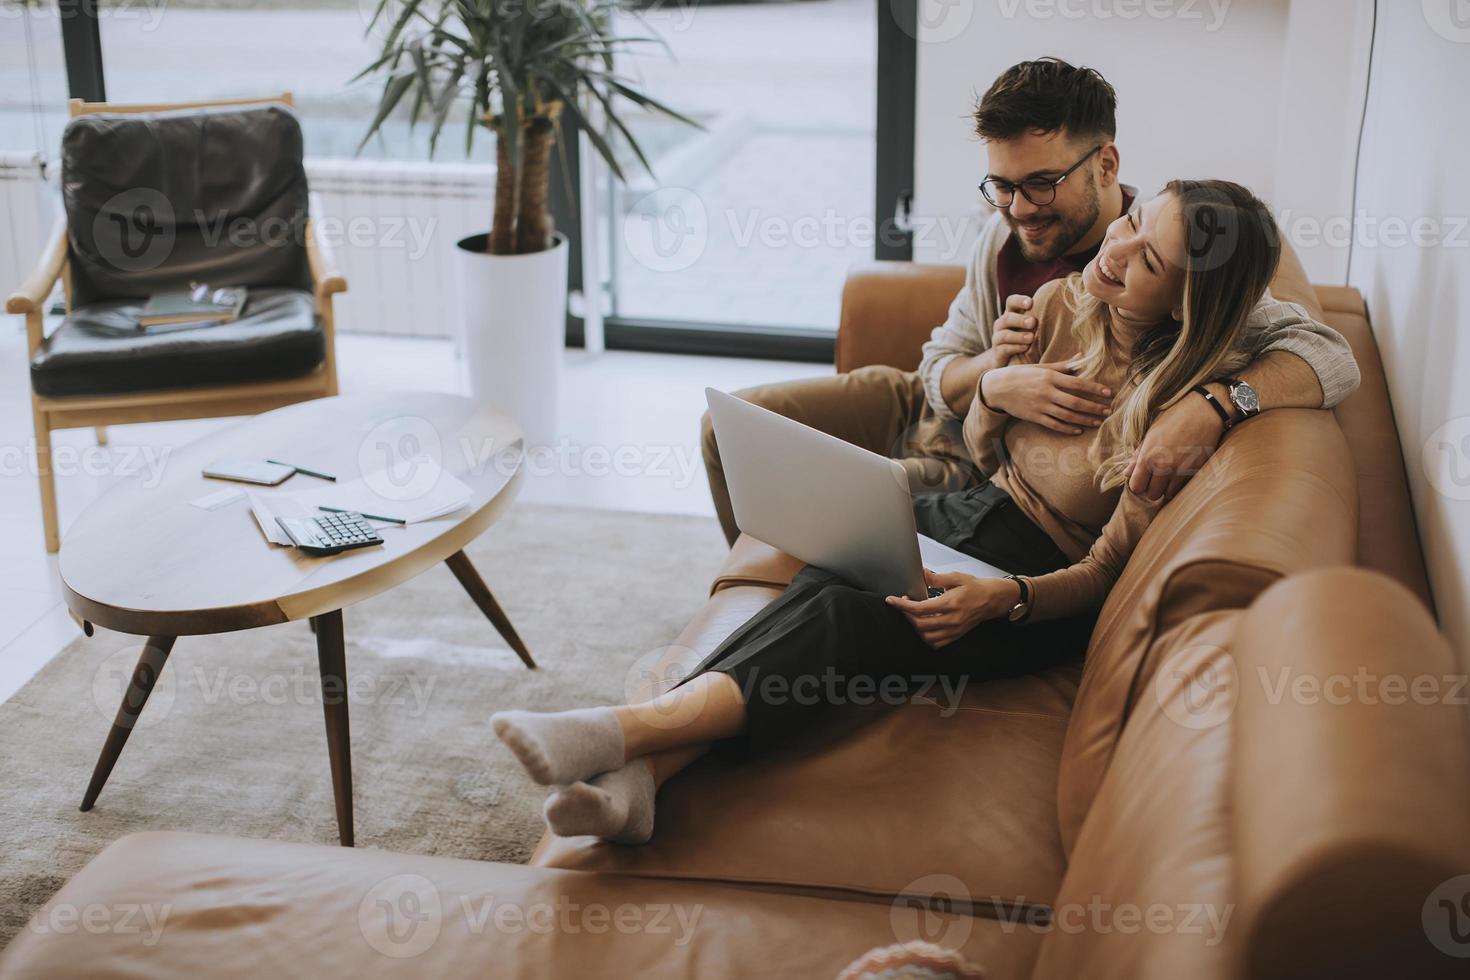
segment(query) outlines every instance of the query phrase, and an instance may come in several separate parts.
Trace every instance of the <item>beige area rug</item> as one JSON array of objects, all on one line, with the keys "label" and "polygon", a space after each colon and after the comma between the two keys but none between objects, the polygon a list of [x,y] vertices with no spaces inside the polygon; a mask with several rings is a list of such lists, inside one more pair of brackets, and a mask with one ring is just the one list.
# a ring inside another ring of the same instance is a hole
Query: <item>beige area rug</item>
[{"label": "beige area rug", "polygon": [[[474,859],[525,862],[541,834],[542,788],[531,783],[490,731],[488,715],[504,706],[551,710],[619,700],[635,664],[672,640],[701,605],[727,550],[715,520],[528,506],[517,507],[467,550],[541,667],[526,670],[442,565],[399,587],[344,612],[358,846]],[[31,913],[109,842],[134,831],[171,829],[332,844],[337,842],[314,638],[305,622],[246,632],[181,638],[94,811],[77,809],[138,650],[138,638],[105,632],[73,643],[0,709],[0,947],[21,929]]]}]

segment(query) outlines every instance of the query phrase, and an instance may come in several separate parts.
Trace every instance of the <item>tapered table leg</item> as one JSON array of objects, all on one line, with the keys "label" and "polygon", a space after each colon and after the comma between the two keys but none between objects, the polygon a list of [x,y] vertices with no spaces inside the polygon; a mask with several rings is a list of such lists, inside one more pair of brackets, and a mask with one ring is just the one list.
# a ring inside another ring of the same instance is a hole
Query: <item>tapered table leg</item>
[{"label": "tapered table leg", "polygon": [[107,780],[167,660],[175,641],[175,637],[159,636],[148,639],[137,663],[97,762],[80,808],[84,812],[91,809]]},{"label": "tapered table leg", "polygon": [[479,574],[463,551],[458,551],[446,559],[446,563],[457,579],[476,604],[529,669],[536,669],[536,664],[505,613],[499,605]]},{"label": "tapered table leg", "polygon": [[354,846],[354,837],[349,713],[342,612],[338,610],[312,618],[317,641],[327,741],[340,843],[344,846]]}]

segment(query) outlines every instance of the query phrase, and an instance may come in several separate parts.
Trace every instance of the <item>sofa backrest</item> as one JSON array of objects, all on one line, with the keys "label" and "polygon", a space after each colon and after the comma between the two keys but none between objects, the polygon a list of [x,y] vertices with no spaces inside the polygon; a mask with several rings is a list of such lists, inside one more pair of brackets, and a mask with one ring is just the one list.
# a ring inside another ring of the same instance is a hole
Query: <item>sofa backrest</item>
[{"label": "sofa backrest", "polygon": [[94,113],[73,118],[62,135],[62,187],[69,234],[70,297],[73,306],[104,299],[145,298],[157,292],[186,288],[192,280],[216,286],[284,286],[307,289],[310,283],[305,246],[308,200],[301,127],[285,105],[268,104],[237,108],[191,109],[151,113]]},{"label": "sofa backrest", "polygon": [[1352,460],[1341,432],[1329,413],[1307,410],[1271,411],[1235,428],[1204,467],[1149,527],[1104,605],[1085,660],[1083,677],[1063,750],[1058,783],[1058,816],[1064,846],[1070,853],[1135,708],[1150,697],[1164,659],[1179,649],[1219,644],[1211,614],[1245,607],[1279,578],[1312,568],[1353,563],[1356,542],[1357,494]]}]

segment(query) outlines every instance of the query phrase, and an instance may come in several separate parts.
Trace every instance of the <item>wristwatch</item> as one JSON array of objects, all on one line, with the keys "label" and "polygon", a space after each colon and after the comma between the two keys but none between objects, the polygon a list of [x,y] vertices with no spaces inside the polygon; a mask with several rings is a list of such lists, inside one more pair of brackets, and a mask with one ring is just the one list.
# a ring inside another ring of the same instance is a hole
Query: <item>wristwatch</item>
[{"label": "wristwatch", "polygon": [[1261,405],[1259,395],[1251,385],[1237,378],[1227,378],[1224,382],[1227,386],[1230,400],[1241,413],[1243,419],[1247,419],[1259,414],[1261,410]]},{"label": "wristwatch", "polygon": [[1017,583],[1020,590],[1020,599],[1009,609],[1008,618],[1010,622],[1019,622],[1024,620],[1030,612],[1031,590],[1029,583],[1022,577],[1013,574],[1005,577]]}]

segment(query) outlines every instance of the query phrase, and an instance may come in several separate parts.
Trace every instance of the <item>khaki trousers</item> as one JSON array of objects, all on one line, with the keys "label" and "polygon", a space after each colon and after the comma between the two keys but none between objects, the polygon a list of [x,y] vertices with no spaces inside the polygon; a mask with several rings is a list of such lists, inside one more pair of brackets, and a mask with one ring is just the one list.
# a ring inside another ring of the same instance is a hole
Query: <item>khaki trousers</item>
[{"label": "khaki trousers", "polygon": [[[981,477],[964,447],[961,422],[940,420],[929,406],[918,374],[884,366],[868,366],[845,374],[752,387],[734,393],[750,402],[874,452],[899,460],[908,473],[912,493],[965,489]],[[719,451],[708,413],[702,419],[702,451],[712,496],[722,529],[731,544],[738,535]]]}]

